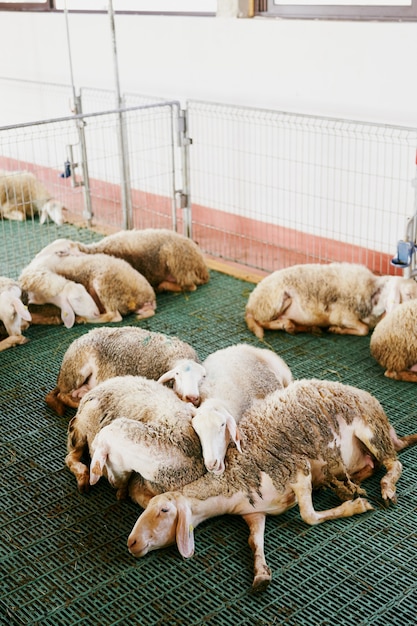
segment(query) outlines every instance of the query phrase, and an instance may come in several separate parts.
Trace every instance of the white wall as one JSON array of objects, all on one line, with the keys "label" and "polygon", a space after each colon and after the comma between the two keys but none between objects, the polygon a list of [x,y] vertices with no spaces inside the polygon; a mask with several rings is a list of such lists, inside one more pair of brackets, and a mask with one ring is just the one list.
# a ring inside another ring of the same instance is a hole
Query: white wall
[{"label": "white wall", "polygon": [[[412,126],[417,126],[417,82],[414,77],[417,54],[417,23],[284,20],[260,18],[250,19],[124,15],[115,15],[121,90],[176,99],[199,99],[266,108]],[[2,31],[0,42],[0,76],[61,83],[71,83],[64,14],[0,12]],[[74,81],[77,88],[83,86],[114,88],[114,76],[109,17],[105,14],[71,14],[69,16]],[[43,116],[37,113],[30,119],[38,119]]]}]

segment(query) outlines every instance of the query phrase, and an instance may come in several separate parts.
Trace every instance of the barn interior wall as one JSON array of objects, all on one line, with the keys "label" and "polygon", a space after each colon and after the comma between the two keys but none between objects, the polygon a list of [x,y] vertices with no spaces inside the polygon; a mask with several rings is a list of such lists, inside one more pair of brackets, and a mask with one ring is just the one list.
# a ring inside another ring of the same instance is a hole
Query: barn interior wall
[{"label": "barn interior wall", "polygon": [[[296,112],[415,126],[417,122],[417,83],[413,80],[412,69],[417,53],[417,23],[307,20],[283,20],[263,18],[243,19],[203,17],[153,16],[115,14],[115,19],[121,86],[122,90],[181,100],[193,98]],[[65,14],[59,13],[1,12],[2,36],[0,42],[0,75],[46,82],[71,83],[66,33]],[[110,21],[107,14],[90,14],[70,13],[68,17],[74,81],[77,86],[113,88],[114,82]],[[39,118],[39,111],[33,111],[33,119]]]}]

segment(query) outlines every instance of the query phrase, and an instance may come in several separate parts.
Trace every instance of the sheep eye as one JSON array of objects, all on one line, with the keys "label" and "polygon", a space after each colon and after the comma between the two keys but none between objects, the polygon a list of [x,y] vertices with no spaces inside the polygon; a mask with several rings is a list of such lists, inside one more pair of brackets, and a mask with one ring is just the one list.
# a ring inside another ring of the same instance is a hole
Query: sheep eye
[{"label": "sheep eye", "polygon": [[164,513],[168,513],[169,509],[165,507],[163,508],[161,508],[161,512]]}]

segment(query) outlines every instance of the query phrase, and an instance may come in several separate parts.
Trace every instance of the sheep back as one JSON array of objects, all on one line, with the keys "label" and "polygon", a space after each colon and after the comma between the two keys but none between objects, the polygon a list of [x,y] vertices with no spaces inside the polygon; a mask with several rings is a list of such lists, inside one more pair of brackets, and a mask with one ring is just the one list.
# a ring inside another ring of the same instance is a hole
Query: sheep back
[{"label": "sheep back", "polygon": [[243,455],[233,446],[228,448],[225,460],[226,471],[214,479],[207,474],[192,485],[187,485],[183,490],[184,495],[205,499],[205,494],[216,495],[230,495],[238,491],[245,492],[250,499],[255,493],[261,494],[262,473],[270,475],[275,488],[283,494],[289,483],[295,480],[298,471],[303,464],[307,473],[310,460],[324,461],[321,483],[313,486],[330,487],[345,499],[353,496],[348,485],[341,484],[337,477],[349,478],[349,471],[344,465],[339,447],[331,444],[340,432],[340,419],[351,425],[354,420],[363,420],[373,433],[373,441],[378,454],[377,463],[388,457],[397,457],[391,440],[389,420],[378,400],[365,391],[340,383],[328,381],[302,379],[294,382],[283,390],[275,391],[253,405],[242,418],[239,425]]},{"label": "sheep back", "polygon": [[164,283],[170,283],[177,284],[181,290],[190,291],[195,290],[197,286],[209,282],[209,272],[203,256],[197,244],[183,235],[167,229],[145,229],[139,230],[122,231],[105,237],[98,243],[86,245],[80,244],[80,249],[85,252],[96,253],[103,253],[122,258],[148,279],[151,285],[157,289],[164,289]]}]

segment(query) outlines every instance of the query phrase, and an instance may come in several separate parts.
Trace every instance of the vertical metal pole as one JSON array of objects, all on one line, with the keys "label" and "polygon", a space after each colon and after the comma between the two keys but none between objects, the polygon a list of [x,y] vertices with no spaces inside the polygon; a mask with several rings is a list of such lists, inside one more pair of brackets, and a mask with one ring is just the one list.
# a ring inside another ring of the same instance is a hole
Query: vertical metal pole
[{"label": "vertical metal pole", "polygon": [[[88,227],[91,227],[93,214],[92,207],[90,187],[88,165],[87,150],[85,132],[85,123],[83,119],[78,119],[76,120],[81,152],[81,158],[82,180],[84,199],[84,204],[83,217],[86,219]],[[79,95],[74,97],[75,114],[82,113],[81,96]]]},{"label": "vertical metal pole", "polygon": [[132,205],[130,187],[130,176],[128,155],[127,148],[127,133],[123,113],[119,111],[123,105],[120,93],[120,87],[117,56],[117,51],[113,5],[112,0],[108,1],[108,10],[112,40],[115,85],[116,97],[116,108],[119,110],[117,114],[118,118],[118,142],[120,154],[120,166],[121,188],[123,219],[123,229],[131,229],[133,225]]},{"label": "vertical metal pole", "polygon": [[[84,200],[84,205],[83,216],[86,220],[89,228],[93,218],[89,178],[86,141],[84,129],[85,123],[83,120],[77,119],[76,123],[81,151],[81,158],[82,180]],[[67,7],[66,2],[64,9],[66,24],[66,31],[69,59],[70,73],[73,95],[74,114],[82,114],[81,96],[76,94],[73,72],[71,49]]]},{"label": "vertical metal pole", "polygon": [[190,194],[190,171],[189,148],[192,143],[192,139],[188,137],[187,130],[187,110],[179,110],[179,132],[181,151],[182,183],[182,191],[180,195],[181,208],[183,211],[183,234],[192,239],[192,220]]}]

